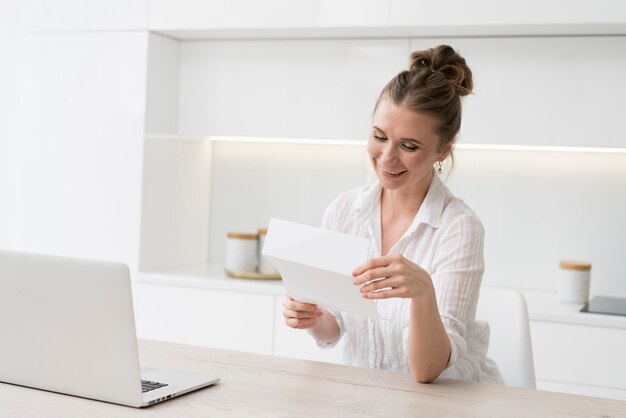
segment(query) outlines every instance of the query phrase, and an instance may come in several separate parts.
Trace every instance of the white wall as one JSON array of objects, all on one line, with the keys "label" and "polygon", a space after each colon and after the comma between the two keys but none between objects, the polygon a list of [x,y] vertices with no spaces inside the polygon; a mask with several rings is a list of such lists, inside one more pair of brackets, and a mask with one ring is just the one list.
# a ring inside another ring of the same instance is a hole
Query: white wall
[{"label": "white wall", "polygon": [[0,54],[2,58],[0,68],[0,189],[0,247],[10,248],[14,245],[16,216],[15,209],[15,202],[17,195],[16,160],[19,132],[19,94],[22,27],[21,2],[17,0],[3,0],[0,4]]},{"label": "white wall", "polygon": [[626,200],[626,152],[614,153],[546,151],[474,150],[460,149],[457,153],[457,165],[448,185],[452,191],[467,202],[476,212],[483,222],[486,232],[485,254],[486,260],[485,283],[492,285],[526,289],[554,290],[559,272],[559,260],[568,259],[592,262],[591,292],[595,294],[620,295],[626,296],[626,262],[625,251],[626,223],[623,219]]}]

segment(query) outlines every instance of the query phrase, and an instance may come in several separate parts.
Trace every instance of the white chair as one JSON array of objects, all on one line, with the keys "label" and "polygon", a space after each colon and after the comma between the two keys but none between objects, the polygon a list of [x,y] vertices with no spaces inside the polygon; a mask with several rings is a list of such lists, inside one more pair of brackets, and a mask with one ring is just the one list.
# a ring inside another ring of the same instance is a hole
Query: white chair
[{"label": "white chair", "polygon": [[495,361],[502,375],[507,386],[527,388],[536,388],[535,374],[527,307],[524,296],[518,291],[506,289],[487,289],[482,287],[477,308],[476,319],[488,322],[490,327],[490,341],[487,355]]}]

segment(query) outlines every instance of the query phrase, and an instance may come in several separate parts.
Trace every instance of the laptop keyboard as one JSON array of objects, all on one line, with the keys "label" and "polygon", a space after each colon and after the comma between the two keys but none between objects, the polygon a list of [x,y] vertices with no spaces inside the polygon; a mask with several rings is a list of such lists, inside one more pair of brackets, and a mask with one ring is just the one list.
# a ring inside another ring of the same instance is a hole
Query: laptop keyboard
[{"label": "laptop keyboard", "polygon": [[144,393],[163,387],[168,386],[168,384],[157,382],[150,381],[146,380],[141,380],[142,386],[142,392]]}]

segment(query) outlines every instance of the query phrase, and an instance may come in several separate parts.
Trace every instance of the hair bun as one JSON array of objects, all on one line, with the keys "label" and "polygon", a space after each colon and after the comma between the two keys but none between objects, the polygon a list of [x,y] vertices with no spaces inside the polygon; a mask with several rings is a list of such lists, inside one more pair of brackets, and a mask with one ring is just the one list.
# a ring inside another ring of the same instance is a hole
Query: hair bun
[{"label": "hair bun", "polygon": [[419,72],[428,71],[442,74],[454,88],[457,93],[461,96],[465,96],[471,93],[473,88],[472,74],[464,58],[459,55],[453,48],[447,45],[439,45],[437,47],[421,51],[416,51],[411,54],[411,61],[410,70]]}]

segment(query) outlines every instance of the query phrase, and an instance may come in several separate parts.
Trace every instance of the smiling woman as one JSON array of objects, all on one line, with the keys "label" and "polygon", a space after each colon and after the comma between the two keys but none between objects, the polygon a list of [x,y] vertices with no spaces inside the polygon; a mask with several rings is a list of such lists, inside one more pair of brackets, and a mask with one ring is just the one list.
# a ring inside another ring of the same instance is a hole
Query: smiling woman
[{"label": "smiling woman", "polygon": [[323,228],[367,238],[370,242],[369,259],[353,270],[354,284],[359,287],[364,298],[375,299],[381,320],[343,312],[332,312],[286,297],[283,316],[288,327],[308,329],[321,347],[331,347],[344,338],[344,361],[351,365],[410,372],[418,382],[429,382],[440,376],[500,384],[502,379],[496,365],[486,357],[489,338],[488,324],[474,320],[483,270],[483,228],[475,213],[459,199],[453,196],[439,178],[441,162],[450,156],[461,124],[461,98],[472,91],[472,74],[464,59],[450,46],[442,45],[435,48],[412,53],[410,70],[401,72],[384,87],[376,104],[368,146],[368,152],[378,180],[375,184],[341,194],[328,207],[323,220]]}]

